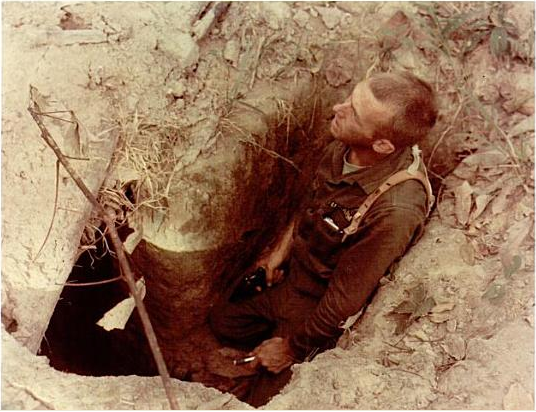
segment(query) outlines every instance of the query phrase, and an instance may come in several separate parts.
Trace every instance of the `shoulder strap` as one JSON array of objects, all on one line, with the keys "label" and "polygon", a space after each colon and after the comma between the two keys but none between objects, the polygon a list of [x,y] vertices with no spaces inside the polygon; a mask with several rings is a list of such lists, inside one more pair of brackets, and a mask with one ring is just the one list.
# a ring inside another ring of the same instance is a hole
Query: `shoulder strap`
[{"label": "shoulder strap", "polygon": [[367,212],[372,206],[378,198],[386,192],[392,187],[408,180],[416,180],[422,183],[425,189],[427,197],[427,217],[435,200],[425,168],[423,173],[419,168],[421,162],[420,157],[420,150],[416,144],[412,148],[412,154],[414,159],[411,165],[405,170],[400,171],[392,175],[387,179],[365,200],[352,217],[350,224],[343,230],[343,234],[342,243],[350,235],[356,233],[362,220]]}]

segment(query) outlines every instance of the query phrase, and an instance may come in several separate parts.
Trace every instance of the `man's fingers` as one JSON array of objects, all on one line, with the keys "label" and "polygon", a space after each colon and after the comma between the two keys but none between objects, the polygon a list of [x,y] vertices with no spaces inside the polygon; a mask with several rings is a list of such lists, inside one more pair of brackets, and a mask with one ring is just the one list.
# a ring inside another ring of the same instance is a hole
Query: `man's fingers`
[{"label": "man's fingers", "polygon": [[273,282],[276,283],[278,283],[282,278],[284,274],[284,270],[283,269],[279,269],[275,271],[274,276]]},{"label": "man's fingers", "polygon": [[274,284],[276,284],[282,280],[284,274],[284,270],[282,269],[271,269],[267,268],[266,271],[266,276],[267,286],[270,287]]},{"label": "man's fingers", "polygon": [[265,267],[266,273],[266,282],[268,287],[270,287],[276,282],[275,277],[275,270],[269,267]]}]

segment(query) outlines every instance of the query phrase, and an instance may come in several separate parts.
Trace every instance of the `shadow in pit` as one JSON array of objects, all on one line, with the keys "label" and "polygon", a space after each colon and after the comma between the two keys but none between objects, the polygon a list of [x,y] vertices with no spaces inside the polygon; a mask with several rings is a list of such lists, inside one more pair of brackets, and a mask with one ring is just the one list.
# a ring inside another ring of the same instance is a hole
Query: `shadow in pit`
[{"label": "shadow in pit", "polygon": [[[125,281],[120,280],[109,283],[87,286],[65,286],[62,292],[40,347],[40,354],[48,358],[52,367],[60,371],[87,376],[117,376],[124,375],[157,376],[158,371],[144,333],[138,313],[134,310],[124,329],[105,330],[97,324],[104,314],[129,295]],[[233,366],[233,360],[245,356],[245,352],[223,347],[210,332],[208,325],[205,321],[196,327],[183,339],[177,342],[170,348],[162,348],[170,375],[175,378],[185,381],[198,382],[225,392],[230,392],[240,398],[244,397],[250,385],[252,371],[245,367]],[[104,281],[118,276],[119,271],[116,259],[106,252],[101,244],[91,255],[87,252],[83,253],[74,266],[67,282],[71,285]]]}]

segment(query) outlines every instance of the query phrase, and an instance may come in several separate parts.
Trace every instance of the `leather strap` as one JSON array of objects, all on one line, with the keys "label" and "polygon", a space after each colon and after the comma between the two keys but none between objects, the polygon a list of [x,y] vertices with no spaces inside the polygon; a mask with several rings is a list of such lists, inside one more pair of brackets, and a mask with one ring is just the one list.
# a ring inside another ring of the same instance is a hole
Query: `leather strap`
[{"label": "leather strap", "polygon": [[412,153],[414,157],[413,163],[405,170],[400,171],[392,175],[385,181],[365,200],[352,217],[350,224],[343,230],[342,243],[349,236],[356,233],[362,220],[367,212],[372,206],[378,198],[386,192],[392,187],[408,180],[416,180],[422,183],[425,189],[427,196],[427,217],[435,200],[426,172],[418,170],[420,162],[420,151],[417,145],[412,146]]}]

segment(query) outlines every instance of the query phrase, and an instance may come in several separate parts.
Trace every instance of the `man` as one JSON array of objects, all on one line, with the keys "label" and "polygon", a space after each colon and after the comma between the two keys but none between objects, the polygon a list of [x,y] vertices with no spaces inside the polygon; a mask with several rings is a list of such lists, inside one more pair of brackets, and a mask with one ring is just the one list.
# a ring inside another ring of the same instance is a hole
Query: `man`
[{"label": "man", "polygon": [[[248,401],[255,406],[264,404],[284,386],[291,376],[290,366],[334,345],[341,333],[340,324],[363,307],[374,292],[380,279],[421,233],[427,214],[427,193],[423,184],[415,180],[407,180],[390,188],[377,199],[353,234],[347,235],[341,231],[350,225],[356,210],[387,178],[413,163],[411,145],[425,137],[435,123],[437,114],[433,92],[429,85],[408,72],[376,74],[357,84],[347,100],[334,106],[335,115],[331,124],[331,131],[335,141],[328,146],[316,172],[307,208],[292,223],[273,248],[261,256],[256,265],[266,268],[268,288],[265,292],[239,302],[223,304],[214,309],[209,320],[216,337],[228,343],[253,348],[254,366],[261,366],[261,372]],[[289,274],[283,279],[283,262],[288,262]]]}]

